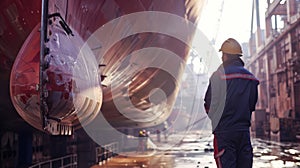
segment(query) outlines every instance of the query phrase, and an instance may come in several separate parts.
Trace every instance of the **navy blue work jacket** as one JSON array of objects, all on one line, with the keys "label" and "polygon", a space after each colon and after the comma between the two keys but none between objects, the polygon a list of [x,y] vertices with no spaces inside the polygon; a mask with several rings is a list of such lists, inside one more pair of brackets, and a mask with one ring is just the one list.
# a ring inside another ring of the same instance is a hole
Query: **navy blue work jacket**
[{"label": "navy blue work jacket", "polygon": [[244,62],[239,58],[223,62],[223,64],[214,72],[210,78],[209,85],[206,92],[204,100],[204,106],[208,115],[212,122],[213,133],[218,133],[234,131],[244,131],[249,130],[251,123],[251,115],[255,108],[258,96],[258,92],[257,88],[259,83],[258,79],[244,67]]}]

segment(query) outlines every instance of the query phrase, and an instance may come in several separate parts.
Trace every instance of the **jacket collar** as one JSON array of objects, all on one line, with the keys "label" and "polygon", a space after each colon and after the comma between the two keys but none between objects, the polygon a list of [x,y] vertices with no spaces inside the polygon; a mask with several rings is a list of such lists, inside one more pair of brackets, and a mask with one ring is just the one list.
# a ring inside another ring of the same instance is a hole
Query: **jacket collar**
[{"label": "jacket collar", "polygon": [[230,66],[244,66],[245,65],[243,61],[244,60],[242,60],[239,58],[233,58],[235,59],[231,59],[224,62],[223,63],[222,65],[224,68]]}]

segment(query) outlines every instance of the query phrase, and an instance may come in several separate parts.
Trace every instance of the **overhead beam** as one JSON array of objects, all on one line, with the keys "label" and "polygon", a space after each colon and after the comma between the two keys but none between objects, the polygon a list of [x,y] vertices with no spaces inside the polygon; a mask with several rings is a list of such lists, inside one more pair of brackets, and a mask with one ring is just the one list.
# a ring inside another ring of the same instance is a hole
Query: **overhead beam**
[{"label": "overhead beam", "polygon": [[277,6],[272,13],[272,15],[286,15],[287,13],[287,8],[285,4],[281,4]]},{"label": "overhead beam", "polygon": [[265,15],[267,16],[265,17],[269,17],[272,16],[274,11],[280,3],[282,1],[280,0],[274,0],[270,5],[267,10]]}]

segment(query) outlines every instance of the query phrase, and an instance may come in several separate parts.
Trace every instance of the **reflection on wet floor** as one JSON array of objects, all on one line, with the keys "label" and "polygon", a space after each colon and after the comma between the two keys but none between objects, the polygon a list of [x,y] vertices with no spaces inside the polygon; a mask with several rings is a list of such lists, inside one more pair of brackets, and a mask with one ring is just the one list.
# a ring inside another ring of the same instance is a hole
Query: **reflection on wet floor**
[{"label": "reflection on wet floor", "polygon": [[254,162],[254,166],[260,168],[291,168],[296,168],[300,167],[300,148],[299,143],[283,143],[268,141],[260,139],[253,139],[253,144]]},{"label": "reflection on wet floor", "polygon": [[144,168],[148,167],[159,168],[173,168],[174,166],[174,157],[172,156],[163,155],[159,154],[152,155],[151,152],[145,152],[145,153],[134,156],[131,153],[130,156],[120,155],[111,159],[106,162],[101,164],[102,165],[96,165],[91,168],[121,168],[125,167],[132,168]]},{"label": "reflection on wet floor", "polygon": [[[153,143],[151,149],[145,152],[129,151],[126,153],[122,153],[116,157],[99,165],[92,166],[95,168],[115,168],[119,167],[142,168],[146,167],[163,168],[216,168],[216,166],[213,157],[213,145],[212,143],[213,137],[206,132],[200,132],[194,131],[196,132],[170,134],[167,141],[157,142],[155,135],[150,135],[150,138]],[[268,141],[260,139],[252,139],[254,158],[253,168],[300,168],[300,148],[299,143],[283,143]]]}]

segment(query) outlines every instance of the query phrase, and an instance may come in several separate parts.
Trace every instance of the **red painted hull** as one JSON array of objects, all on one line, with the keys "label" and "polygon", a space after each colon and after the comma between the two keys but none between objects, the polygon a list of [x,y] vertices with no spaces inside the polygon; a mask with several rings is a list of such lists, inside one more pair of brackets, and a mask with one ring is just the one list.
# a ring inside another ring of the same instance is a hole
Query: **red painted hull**
[{"label": "red painted hull", "polygon": [[[172,25],[172,18],[178,17],[179,27],[195,23],[204,3],[203,1],[190,0],[174,1],[176,0],[162,1],[133,0],[129,2],[121,0],[109,1],[87,0],[78,0],[74,1],[49,1],[49,13],[59,12],[63,17],[74,33],[74,37],[59,32],[61,28],[55,32],[48,32],[48,36],[54,44],[61,44],[55,49],[55,45],[47,44],[52,55],[58,50],[58,57],[53,57],[45,71],[46,78],[45,87],[47,91],[47,115],[60,121],[60,122],[77,128],[81,127],[81,123],[90,123],[100,112],[112,126],[117,128],[132,127],[149,127],[161,124],[171,115],[171,111],[179,90],[179,82],[184,69],[194,31],[178,29]],[[38,28],[40,23],[40,0],[30,2],[16,1],[4,1],[0,2],[2,13],[10,8],[12,12],[3,15],[5,24],[12,29],[3,29],[5,33],[0,42],[2,67],[1,71],[9,73],[11,66],[10,62],[15,62],[10,77],[11,99],[17,111],[23,119],[39,130],[43,130],[40,112],[39,68],[40,64],[39,59],[40,49]],[[111,34],[105,36],[104,40],[99,36],[95,35],[115,19],[140,12],[140,15],[146,14],[144,18],[149,19],[145,24],[160,26],[155,20],[151,23],[151,17],[144,11],[149,11],[160,14],[161,18],[167,15],[170,19],[169,27],[164,25],[162,29],[168,33],[156,31],[131,33],[134,29],[140,29],[148,26],[129,23],[115,22]],[[79,56],[84,47],[84,44],[88,44],[95,57]],[[128,34],[110,45],[104,46],[119,33]],[[96,74],[94,62],[106,65],[99,68]],[[143,57],[144,51],[149,51],[153,56]],[[185,32],[184,40],[180,39],[181,31]],[[63,43],[59,43],[55,37],[59,37]],[[108,76],[102,81],[100,75]],[[8,49],[3,49],[4,42]],[[170,55],[169,58],[159,54]],[[140,66],[144,67],[140,69],[133,66]],[[79,59],[80,64],[75,65]],[[98,42],[93,37],[99,38]],[[155,52],[158,47],[160,52]],[[107,86],[101,86],[101,82]]]}]

